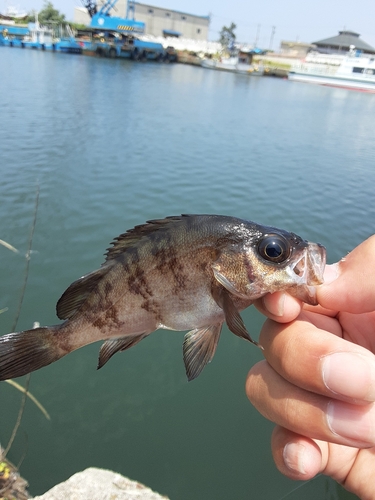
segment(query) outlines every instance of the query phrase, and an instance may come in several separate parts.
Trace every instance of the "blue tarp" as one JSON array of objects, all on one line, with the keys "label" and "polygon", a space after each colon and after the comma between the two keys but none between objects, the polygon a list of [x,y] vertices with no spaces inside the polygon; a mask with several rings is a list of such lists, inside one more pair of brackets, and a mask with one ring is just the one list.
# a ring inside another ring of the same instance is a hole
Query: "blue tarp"
[{"label": "blue tarp", "polygon": [[25,27],[14,26],[8,25],[0,25],[0,33],[3,33],[5,29],[6,31],[10,35],[14,35],[23,36],[27,35],[29,33],[29,29]]},{"label": "blue tarp", "polygon": [[164,31],[163,29],[163,34],[166,36],[171,36],[178,37],[182,35],[182,33],[172,30],[165,29]]}]

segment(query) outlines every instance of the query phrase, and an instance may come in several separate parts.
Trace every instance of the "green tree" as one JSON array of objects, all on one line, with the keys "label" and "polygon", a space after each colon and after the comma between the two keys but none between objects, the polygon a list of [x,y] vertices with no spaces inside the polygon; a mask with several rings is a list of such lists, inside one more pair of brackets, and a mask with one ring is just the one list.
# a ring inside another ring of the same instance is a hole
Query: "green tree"
[{"label": "green tree", "polygon": [[237,27],[235,23],[232,22],[230,26],[229,27],[225,26],[224,25],[220,32],[220,37],[219,41],[223,47],[227,49],[232,47],[235,42],[236,38],[234,31]]},{"label": "green tree", "polygon": [[39,12],[38,17],[39,23],[43,25],[44,24],[54,23],[61,24],[66,24],[65,15],[61,13],[56,9],[54,7],[51,1],[45,1],[43,9]]}]

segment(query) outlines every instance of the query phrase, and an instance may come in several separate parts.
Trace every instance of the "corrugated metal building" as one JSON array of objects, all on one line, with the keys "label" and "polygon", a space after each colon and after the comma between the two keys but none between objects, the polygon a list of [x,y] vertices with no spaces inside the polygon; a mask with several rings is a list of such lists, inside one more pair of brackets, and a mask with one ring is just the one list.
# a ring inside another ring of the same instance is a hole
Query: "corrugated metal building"
[{"label": "corrugated metal building", "polygon": [[[207,40],[210,20],[209,16],[201,16],[159,7],[152,5],[134,2],[134,18],[138,21],[143,21],[146,25],[146,34],[156,36],[179,36],[196,40]],[[88,25],[91,21],[86,9],[76,7],[74,13],[74,22]],[[111,16],[126,18],[127,0],[118,0],[114,8],[110,12]],[[98,2],[98,8],[105,2],[100,0]]]}]

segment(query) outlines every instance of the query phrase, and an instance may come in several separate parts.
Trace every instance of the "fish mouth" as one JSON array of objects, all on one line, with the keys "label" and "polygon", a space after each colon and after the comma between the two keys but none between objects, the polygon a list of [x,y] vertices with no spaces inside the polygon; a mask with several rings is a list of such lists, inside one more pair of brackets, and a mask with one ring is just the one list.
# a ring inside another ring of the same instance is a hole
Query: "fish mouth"
[{"label": "fish mouth", "polygon": [[315,286],[323,284],[323,275],[326,263],[326,250],[324,246],[315,243],[307,242],[307,245],[302,254],[298,259],[298,260],[291,265],[290,270],[298,290],[295,290],[295,296],[308,303],[313,305],[317,305],[316,290]]},{"label": "fish mouth", "polygon": [[326,262],[326,249],[322,245],[308,242],[307,246],[301,256],[293,266],[293,271],[301,284],[303,283],[309,286],[319,285],[323,283],[323,274]]}]

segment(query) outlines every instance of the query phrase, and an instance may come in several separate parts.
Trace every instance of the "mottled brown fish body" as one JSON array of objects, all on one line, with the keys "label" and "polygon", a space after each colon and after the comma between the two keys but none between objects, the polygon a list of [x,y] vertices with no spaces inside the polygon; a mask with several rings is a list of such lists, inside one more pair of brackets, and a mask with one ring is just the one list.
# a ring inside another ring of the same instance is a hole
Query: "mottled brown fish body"
[{"label": "mottled brown fish body", "polygon": [[0,380],[22,375],[54,361],[73,350],[99,340],[105,340],[100,353],[99,367],[103,366],[114,353],[131,347],[156,329],[191,330],[184,338],[184,359],[189,380],[195,378],[214,355],[223,322],[227,321],[228,326],[235,334],[253,342],[246,329],[238,312],[266,293],[284,289],[309,302],[314,303],[312,287],[321,282],[325,261],[325,250],[321,246],[309,243],[291,233],[230,217],[207,215],[192,215],[150,221],[119,236],[107,252],[105,262],[100,269],[73,282],[57,303],[57,316],[66,321],[58,326],[0,336]]}]

